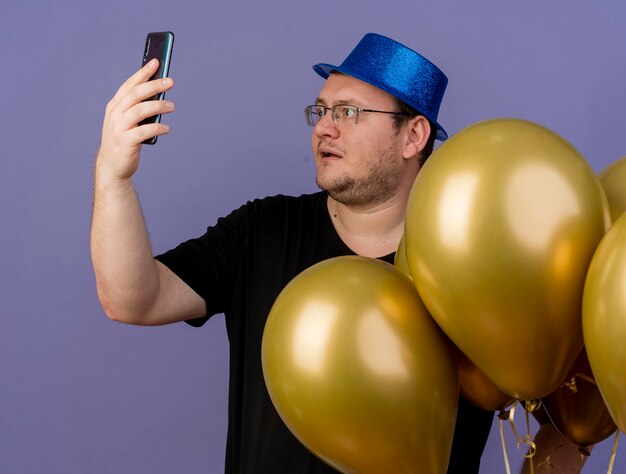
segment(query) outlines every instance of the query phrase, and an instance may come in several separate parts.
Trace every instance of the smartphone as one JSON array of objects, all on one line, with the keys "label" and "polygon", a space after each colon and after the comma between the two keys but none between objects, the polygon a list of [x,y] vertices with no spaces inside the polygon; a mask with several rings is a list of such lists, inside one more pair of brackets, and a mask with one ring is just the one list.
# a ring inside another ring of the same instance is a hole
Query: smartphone
[{"label": "smartphone", "polygon": [[[159,60],[159,68],[149,80],[167,77],[169,72],[174,39],[174,34],[168,31],[166,32],[152,32],[147,35],[143,54],[142,67],[150,61],[155,58]],[[141,121],[139,125],[154,123],[159,123],[161,119],[161,114],[149,117]],[[146,100],[163,100],[166,94],[162,92]],[[155,144],[157,140],[156,136],[142,142],[145,144]]]}]

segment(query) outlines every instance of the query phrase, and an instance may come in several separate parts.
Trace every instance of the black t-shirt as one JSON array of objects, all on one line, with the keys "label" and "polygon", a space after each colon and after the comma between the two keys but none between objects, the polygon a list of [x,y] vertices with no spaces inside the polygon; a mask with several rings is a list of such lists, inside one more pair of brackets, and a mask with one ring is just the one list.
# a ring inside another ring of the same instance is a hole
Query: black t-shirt
[{"label": "black t-shirt", "polygon": [[[335,231],[327,209],[327,193],[320,192],[298,197],[276,196],[250,202],[220,220],[202,236],[184,243],[157,258],[206,300],[207,317],[190,321],[191,325],[200,326],[213,314],[224,313],[230,345],[229,413],[225,472],[230,473],[269,474],[316,474],[337,472],[312,454],[292,435],[275,410],[264,383],[261,361],[261,342],[266,319],[275,300],[284,287],[303,270],[323,260],[339,256],[355,254],[343,242]],[[493,413],[479,409],[461,399],[457,419],[457,428],[448,473],[477,473],[481,455],[490,429]],[[392,264],[394,253],[380,258]]]}]

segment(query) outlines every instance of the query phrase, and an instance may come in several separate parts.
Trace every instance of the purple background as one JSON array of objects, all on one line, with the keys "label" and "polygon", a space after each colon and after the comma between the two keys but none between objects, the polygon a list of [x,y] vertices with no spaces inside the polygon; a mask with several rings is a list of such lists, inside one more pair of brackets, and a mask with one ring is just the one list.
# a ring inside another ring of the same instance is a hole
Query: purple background
[{"label": "purple background", "polygon": [[[136,182],[156,253],[201,232],[217,218],[251,198],[276,193],[298,194],[315,190],[308,128],[304,123],[301,109],[317,95],[324,82],[311,70],[312,63],[341,61],[366,31],[374,31],[394,37],[428,56],[448,74],[450,81],[439,119],[450,135],[479,120],[507,116],[524,118],[543,124],[569,140],[598,171],[626,153],[625,110],[626,1],[567,0],[504,2],[499,0],[381,1],[366,0],[162,1],[0,1],[1,106],[0,119],[0,473],[222,473],[226,421],[227,345],[222,315],[214,318],[200,331],[181,324],[157,328],[139,328],[109,322],[98,304],[88,250],[93,167],[105,105],[122,81],[138,68],[146,32],[169,29],[177,33],[171,72],[178,84],[168,97],[177,103],[177,112],[167,120],[174,130],[154,147],[145,149]],[[495,422],[480,472],[505,472],[499,436]],[[594,452],[584,472],[606,472],[612,440],[606,440]],[[614,473],[626,470],[626,456],[619,449]],[[507,427],[511,464],[520,463]]]}]

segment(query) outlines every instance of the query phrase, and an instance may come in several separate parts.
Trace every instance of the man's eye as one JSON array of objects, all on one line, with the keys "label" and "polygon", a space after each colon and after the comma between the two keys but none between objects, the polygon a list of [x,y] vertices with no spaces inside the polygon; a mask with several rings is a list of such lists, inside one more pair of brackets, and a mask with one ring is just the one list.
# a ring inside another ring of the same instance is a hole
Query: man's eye
[{"label": "man's eye", "polygon": [[322,118],[325,114],[325,108],[321,107],[318,107],[316,111],[316,115],[320,118]]},{"label": "man's eye", "polygon": [[354,107],[344,107],[342,111],[342,115],[347,118],[352,118],[356,115],[356,111]]}]

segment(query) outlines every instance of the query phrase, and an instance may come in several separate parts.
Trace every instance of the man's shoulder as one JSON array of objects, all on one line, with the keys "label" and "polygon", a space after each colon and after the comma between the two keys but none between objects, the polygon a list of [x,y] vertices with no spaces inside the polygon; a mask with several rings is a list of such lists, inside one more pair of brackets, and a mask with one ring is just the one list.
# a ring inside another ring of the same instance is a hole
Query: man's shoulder
[{"label": "man's shoulder", "polygon": [[268,204],[268,205],[285,203],[290,204],[295,204],[305,202],[317,202],[324,197],[326,193],[322,191],[317,191],[319,192],[303,194],[296,196],[292,195],[278,194],[255,199],[249,202],[255,203]]},{"label": "man's shoulder", "polygon": [[253,199],[248,201],[227,215],[217,220],[220,225],[235,225],[259,229],[278,226],[290,226],[296,222],[301,223],[311,219],[316,220],[321,216],[326,208],[326,192],[318,192],[296,196],[280,194]]},{"label": "man's shoulder", "polygon": [[303,194],[297,196],[280,194],[259,198],[249,201],[241,207],[253,210],[252,209],[262,212],[277,212],[293,210],[305,209],[310,207],[314,208],[325,203],[326,193],[321,191],[315,193]]}]

